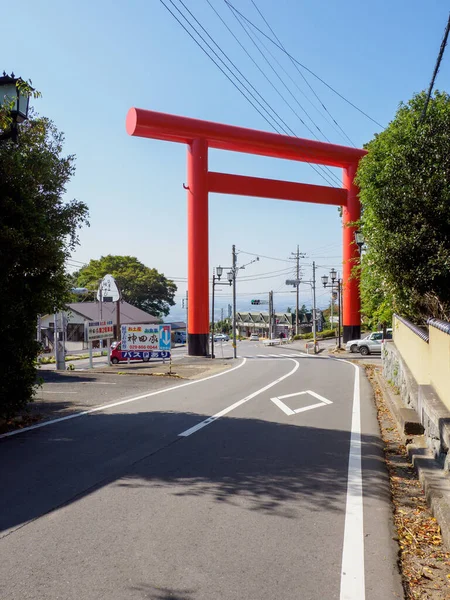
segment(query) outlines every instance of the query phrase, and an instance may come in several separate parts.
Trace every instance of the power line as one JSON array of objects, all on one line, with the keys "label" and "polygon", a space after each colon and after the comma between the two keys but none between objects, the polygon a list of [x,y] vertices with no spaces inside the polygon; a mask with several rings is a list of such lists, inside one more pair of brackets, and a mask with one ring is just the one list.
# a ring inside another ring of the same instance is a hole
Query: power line
[{"label": "power line", "polygon": [[450,13],[444,34],[444,36],[440,48],[438,56],[428,91],[427,96],[420,120],[420,125],[424,121],[426,114],[433,87],[434,87],[435,80],[439,70],[440,64],[442,60],[447,42],[448,37],[450,29]]},{"label": "power line", "polygon": [[[250,99],[231,77],[227,74],[217,62],[207,51],[178,18],[167,5],[164,0],[160,0],[161,3],[209,58],[220,70],[234,86],[257,111],[272,128],[280,134],[278,122],[275,126]],[[186,16],[182,12],[176,5],[173,0],[169,0],[173,6],[197,35],[209,48],[223,65],[236,80],[267,114],[272,121],[276,121],[274,118],[248,88],[236,75],[205,39]],[[187,8],[181,0],[180,2],[199,24],[220,51],[234,68],[239,72],[239,70],[227,55],[206,31],[205,29]],[[316,166],[310,163],[308,163],[314,171],[332,186],[334,185],[333,181],[328,178],[325,174],[320,171],[320,166]],[[277,114],[272,107],[271,111]],[[270,106],[265,99],[264,102]],[[277,116],[282,121],[281,117]]]},{"label": "power line", "polygon": [[[242,21],[232,10],[227,4],[228,7],[235,18],[244,31],[273,72],[278,79],[301,109],[326,140],[329,141],[308,113],[303,107],[283,80],[253,38],[252,35]],[[302,124],[311,134],[315,139],[319,139],[315,132],[309,127],[290,103],[280,91],[276,85],[270,80],[264,72],[260,69],[262,73],[271,86]],[[337,181],[339,186],[342,185],[338,178],[329,168],[320,166],[321,170],[326,171]],[[298,137],[294,131],[289,127],[292,134]]]},{"label": "power line", "polygon": [[[245,53],[250,59],[263,76],[267,79],[266,75],[259,65],[226,22],[217,10],[212,4],[210,0],[206,0],[210,7],[236,41]],[[319,109],[315,106],[298,85],[295,81],[268,49],[261,41],[260,42],[289,78],[299,91],[311,105],[312,107],[320,113]],[[298,66],[294,64],[301,76],[304,78],[304,76],[298,68]],[[306,113],[311,122],[315,125],[314,121],[312,120],[310,116]],[[325,139],[327,139],[325,135]]]},{"label": "power line", "polygon": [[[241,20],[232,10],[228,4],[227,5],[231,13],[237,21],[249,38],[278,79],[287,90],[299,106],[322,135],[325,137],[323,133],[299,102],[276,71],[254,40],[251,34]],[[271,86],[287,105],[294,114],[310,133],[317,139],[317,135],[304,121],[279,90],[261,69],[259,69]]]},{"label": "power line", "polygon": [[[268,124],[270,127],[274,127],[272,123],[268,119],[257,107],[237,84],[222,68],[210,54],[205,49],[195,37],[191,33],[165,3],[164,0],[160,0],[161,3],[166,9],[175,19],[212,62],[216,65],[219,69],[232,84],[244,97]],[[169,0],[197,34],[204,41],[204,39],[190,23],[189,21],[173,3],[172,0]],[[213,49],[214,53],[235,78],[238,79],[235,75]],[[209,43],[205,42],[209,48]]]},{"label": "power line", "polygon": [[[291,62],[298,72],[317,100],[339,130],[350,143],[351,145],[355,146],[350,138],[332,115],[309,82],[300,70],[297,64],[290,58]],[[285,51],[285,48],[280,39],[266,19],[254,0],[252,0],[253,5],[279,44]],[[267,46],[263,44],[264,47],[267,51],[288,76],[297,88],[305,97],[309,101],[308,97],[306,95],[282,66],[273,55],[267,47]],[[310,101],[311,105],[315,108],[314,104]]]},{"label": "power line", "polygon": [[240,253],[252,256],[258,256],[261,258],[266,258],[264,259],[279,261],[289,263],[290,261],[288,258],[284,259],[267,256],[244,251],[240,250],[238,250],[238,253]]},{"label": "power line", "polygon": [[303,64],[294,57],[281,46],[259,28],[250,20],[231,4],[228,0],[224,0],[231,8],[243,18],[255,29],[270,41],[274,45],[277,47],[296,63],[312,75],[333,92],[355,109],[377,125],[382,128],[385,127],[371,117],[365,112],[345,97],[310,69]]}]

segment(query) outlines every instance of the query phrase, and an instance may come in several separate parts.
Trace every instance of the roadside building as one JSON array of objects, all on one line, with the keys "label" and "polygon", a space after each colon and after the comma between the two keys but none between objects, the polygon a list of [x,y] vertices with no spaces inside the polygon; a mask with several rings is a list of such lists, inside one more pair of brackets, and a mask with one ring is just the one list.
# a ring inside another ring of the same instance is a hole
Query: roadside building
[{"label": "roadside building", "polygon": [[[66,309],[63,313],[63,317],[66,328],[66,349],[71,350],[82,349],[86,347],[84,340],[84,335],[85,323],[102,320],[107,321],[113,321],[114,325],[114,335],[117,340],[117,307],[116,302],[103,302],[101,306],[99,302],[78,302],[66,304]],[[120,324],[156,324],[161,322],[160,318],[154,316],[124,301],[120,302]],[[42,343],[46,346],[53,347],[54,335],[54,314],[40,316],[40,322]]]},{"label": "roadside building", "polygon": [[[256,334],[262,337],[269,337],[269,312],[238,312],[236,316],[236,326],[238,335],[244,337],[248,337],[252,334]],[[295,313],[275,313],[274,318],[274,327],[273,336],[278,337],[283,336],[287,338],[291,336],[295,331]],[[313,318],[311,312],[299,314],[299,321],[300,333],[308,333],[312,332],[313,326]],[[317,331],[322,331],[324,319],[321,311],[317,309]]]}]

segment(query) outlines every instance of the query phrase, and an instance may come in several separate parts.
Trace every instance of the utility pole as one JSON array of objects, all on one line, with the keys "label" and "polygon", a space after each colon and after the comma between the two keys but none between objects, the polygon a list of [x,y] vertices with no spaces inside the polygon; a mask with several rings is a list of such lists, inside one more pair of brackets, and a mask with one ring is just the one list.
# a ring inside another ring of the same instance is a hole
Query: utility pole
[{"label": "utility pole", "polygon": [[273,291],[270,291],[269,294],[269,339],[273,339],[273,318],[274,314],[273,295]]},{"label": "utility pole", "polygon": [[296,262],[296,307],[295,330],[296,335],[300,334],[299,333],[299,296],[300,274],[300,258],[305,258],[305,254],[299,252],[299,245],[297,245],[297,249],[296,253],[290,253],[295,258]]},{"label": "utility pole", "polygon": [[233,356],[236,360],[237,356],[237,350],[236,327],[236,286],[237,266],[237,262],[236,249],[234,243],[232,246],[232,270],[231,268],[233,279],[232,278],[233,292],[233,298],[232,321],[233,343]]},{"label": "utility pole", "polygon": [[212,312],[211,333],[211,359],[215,358],[214,357],[214,326],[215,294],[215,289],[216,281],[215,270],[213,271],[212,288]]},{"label": "utility pole", "polygon": [[338,316],[339,314],[338,321],[338,347],[340,350],[341,346],[341,293],[342,281],[339,277],[338,280]]},{"label": "utility pole", "polygon": [[317,330],[316,309],[316,268],[315,261],[313,261],[313,316],[313,335],[314,353],[316,353],[316,334]]}]

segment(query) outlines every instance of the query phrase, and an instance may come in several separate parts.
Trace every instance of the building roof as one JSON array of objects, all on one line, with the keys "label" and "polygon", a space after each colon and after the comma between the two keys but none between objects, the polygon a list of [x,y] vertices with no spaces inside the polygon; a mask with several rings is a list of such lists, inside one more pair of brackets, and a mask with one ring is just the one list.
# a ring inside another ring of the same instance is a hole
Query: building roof
[{"label": "building roof", "polygon": [[186,323],[182,321],[180,322],[165,322],[170,325],[171,325],[172,332],[173,331],[186,329]]},{"label": "building roof", "polygon": [[[160,319],[124,301],[120,305],[120,320],[121,324],[130,324],[134,323],[151,324],[159,323]],[[89,321],[96,321],[100,319],[100,307],[99,302],[77,302],[77,303],[68,303],[67,308],[79,314]],[[117,320],[116,311],[116,302],[102,302],[102,320],[112,320],[115,325]]]}]

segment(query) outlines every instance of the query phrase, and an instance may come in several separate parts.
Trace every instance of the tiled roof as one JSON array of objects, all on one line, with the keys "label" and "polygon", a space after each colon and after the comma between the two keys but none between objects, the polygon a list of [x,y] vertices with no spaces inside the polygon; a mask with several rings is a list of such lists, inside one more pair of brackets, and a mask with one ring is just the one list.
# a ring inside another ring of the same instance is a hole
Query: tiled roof
[{"label": "tiled roof", "polygon": [[[120,320],[121,324],[139,323],[148,324],[160,323],[160,319],[124,301],[120,305]],[[77,303],[71,303],[67,305],[68,309],[76,312],[88,320],[93,321],[99,320],[100,316],[100,307],[99,302],[79,302]],[[112,320],[115,324],[117,319],[116,314],[116,302],[102,302],[102,320]]]}]

